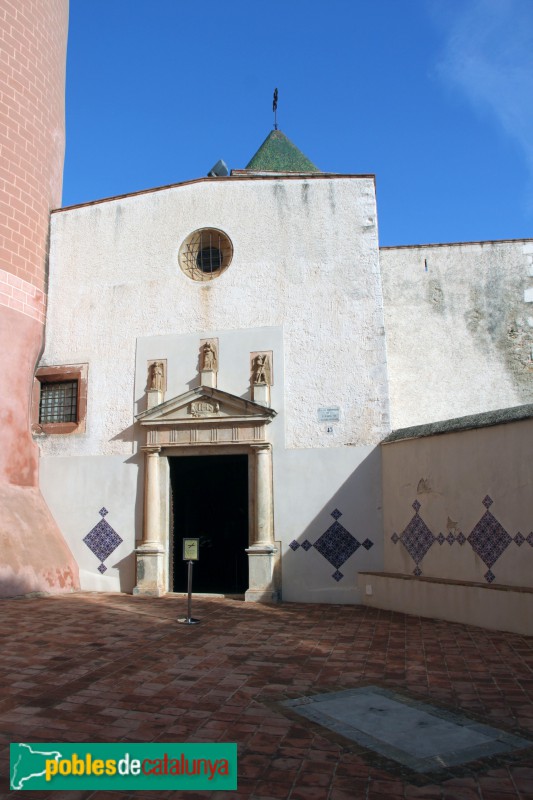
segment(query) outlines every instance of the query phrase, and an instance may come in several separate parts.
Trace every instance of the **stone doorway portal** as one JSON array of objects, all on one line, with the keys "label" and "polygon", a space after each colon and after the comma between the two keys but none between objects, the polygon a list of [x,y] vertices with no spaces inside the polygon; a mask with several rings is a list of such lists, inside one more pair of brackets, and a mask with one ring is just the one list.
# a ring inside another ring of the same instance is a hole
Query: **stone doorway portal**
[{"label": "stone doorway portal", "polygon": [[[174,582],[174,561],[182,560],[177,540],[175,546],[171,539],[183,539],[184,533],[178,533],[180,506],[179,470],[187,466],[185,459],[192,458],[202,465],[190,492],[181,494],[181,505],[185,506],[191,493],[196,499],[185,527],[199,537],[217,503],[223,508],[226,494],[231,508],[236,504],[249,508],[247,529],[234,537],[239,543],[239,553],[244,551],[248,559],[248,571],[236,565],[225,561],[223,552],[235,553],[233,548],[224,548],[220,542],[220,561],[214,569],[208,585],[211,592],[234,593],[233,585],[245,588],[245,601],[276,602],[280,599],[281,575],[281,546],[274,537],[272,442],[267,441],[266,427],[277,414],[271,408],[209,386],[201,386],[164,402],[160,390],[152,389],[158,402],[136,416],[146,433],[144,476],[142,540],[136,549],[137,583],[132,592],[139,595],[160,596],[171,590],[179,591],[179,573]],[[169,495],[173,484],[169,476],[171,459],[184,459],[181,466],[173,467],[178,498],[171,503]],[[246,500],[232,500],[226,486],[235,483],[247,489]],[[249,480],[229,479],[232,470],[225,472],[224,464],[239,464],[239,457],[243,466],[232,468],[249,474]],[[237,583],[228,579],[229,587],[224,589],[223,573],[237,575]],[[176,526],[169,522],[169,511],[175,510]],[[219,535],[223,543],[228,536],[227,532]],[[217,525],[212,521],[210,525],[214,531]]]},{"label": "stone doorway portal", "polygon": [[244,454],[231,455],[174,456],[168,457],[171,491],[171,524],[169,548],[170,563],[169,584],[172,591],[183,592],[187,590],[187,565],[182,556],[182,538],[196,537],[200,539],[199,563],[194,566],[193,592],[227,594],[244,594],[248,587],[248,557],[246,551],[249,545],[249,525],[248,456]]}]

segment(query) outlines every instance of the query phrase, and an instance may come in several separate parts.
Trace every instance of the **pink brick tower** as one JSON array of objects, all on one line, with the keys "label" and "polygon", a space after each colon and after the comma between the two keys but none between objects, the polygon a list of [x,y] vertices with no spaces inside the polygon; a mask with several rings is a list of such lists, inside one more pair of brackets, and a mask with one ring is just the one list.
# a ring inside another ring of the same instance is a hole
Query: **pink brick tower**
[{"label": "pink brick tower", "polygon": [[67,591],[78,586],[77,566],[41,495],[38,484],[38,451],[30,432],[30,409],[34,369],[43,346],[46,299],[47,252],[50,208],[60,206],[65,137],[64,126],[65,65],[68,24],[68,0],[2,0],[0,7],[0,224],[0,397],[0,597],[37,592]]}]

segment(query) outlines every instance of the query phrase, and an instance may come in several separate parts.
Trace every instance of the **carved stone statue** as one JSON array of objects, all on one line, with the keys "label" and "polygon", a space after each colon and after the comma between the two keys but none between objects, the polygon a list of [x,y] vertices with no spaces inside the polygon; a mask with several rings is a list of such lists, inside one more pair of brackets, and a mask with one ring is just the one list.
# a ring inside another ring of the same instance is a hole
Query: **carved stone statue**
[{"label": "carved stone statue", "polygon": [[217,355],[216,350],[214,346],[211,342],[207,341],[202,347],[202,370],[205,371],[211,370],[212,371],[216,371],[218,367],[217,360]]},{"label": "carved stone statue", "polygon": [[268,354],[257,354],[253,360],[252,373],[252,383],[256,385],[261,384],[270,385],[270,362]]},{"label": "carved stone statue", "polygon": [[149,368],[149,374],[148,389],[151,390],[164,391],[164,364],[160,361],[156,361],[151,364]]}]

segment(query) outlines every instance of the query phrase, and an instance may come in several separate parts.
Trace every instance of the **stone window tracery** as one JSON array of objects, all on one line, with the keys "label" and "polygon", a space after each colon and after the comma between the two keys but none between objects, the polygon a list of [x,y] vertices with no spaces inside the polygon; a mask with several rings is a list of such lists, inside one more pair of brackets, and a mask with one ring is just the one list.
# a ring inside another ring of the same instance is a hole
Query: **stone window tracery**
[{"label": "stone window tracery", "polygon": [[231,240],[223,231],[212,228],[202,228],[191,233],[183,242],[180,248],[178,258],[180,267],[185,274],[193,280],[203,282],[212,280],[222,274],[230,264],[233,256],[233,246]]}]

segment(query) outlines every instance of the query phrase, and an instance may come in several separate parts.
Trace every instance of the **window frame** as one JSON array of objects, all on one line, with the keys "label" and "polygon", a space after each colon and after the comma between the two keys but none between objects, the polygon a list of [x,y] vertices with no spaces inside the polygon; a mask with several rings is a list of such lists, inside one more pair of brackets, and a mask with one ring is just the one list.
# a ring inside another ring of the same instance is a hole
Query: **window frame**
[{"label": "window frame", "polygon": [[[226,232],[217,228],[206,227],[194,230],[182,241],[178,253],[178,261],[181,271],[190,279],[196,282],[204,282],[213,280],[221,276],[228,268],[232,262],[234,253],[232,241]],[[202,265],[201,253],[209,249],[218,251],[220,264],[215,268],[205,269]]]},{"label": "window frame", "polygon": [[[61,435],[70,434],[85,433],[86,429],[87,397],[87,384],[88,364],[79,364],[77,365],[66,365],[41,367],[36,370],[33,387],[32,398],[32,433],[39,435],[46,434],[57,434]],[[41,385],[46,384],[57,383],[66,381],[76,381],[78,385],[77,395],[76,422],[39,423],[40,409]]]}]

